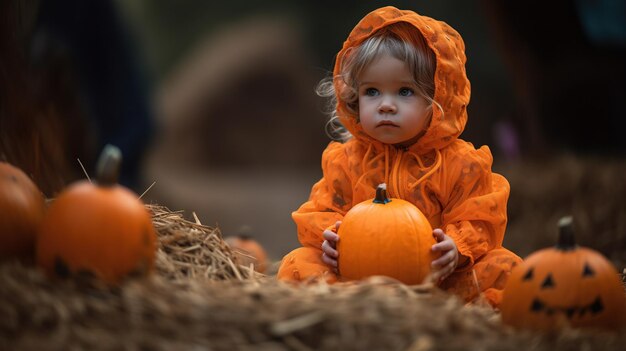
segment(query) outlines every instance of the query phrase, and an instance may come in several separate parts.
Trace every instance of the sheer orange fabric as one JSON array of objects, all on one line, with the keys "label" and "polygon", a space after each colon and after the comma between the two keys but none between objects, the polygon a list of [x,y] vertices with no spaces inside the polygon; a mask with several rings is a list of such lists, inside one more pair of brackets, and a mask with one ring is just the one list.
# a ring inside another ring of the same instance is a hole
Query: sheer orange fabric
[{"label": "sheer orange fabric", "polygon": [[[500,303],[500,291],[512,267],[521,261],[520,257],[501,247],[507,221],[506,205],[509,194],[509,184],[505,178],[491,171],[492,156],[487,145],[475,150],[473,145],[458,138],[467,121],[466,108],[470,98],[470,84],[466,76],[464,44],[458,33],[445,23],[408,11],[399,10],[393,7],[385,7],[372,12],[362,19],[352,31],[337,56],[334,73],[337,77],[341,64],[349,51],[382,27],[398,22],[407,22],[419,30],[436,56],[435,89],[434,99],[442,108],[434,106],[432,120],[424,135],[406,150],[378,142],[364,133],[356,117],[348,112],[344,102],[339,99],[337,107],[340,120],[354,137],[345,143],[330,142],[322,157],[323,178],[313,186],[309,200],[291,215],[297,224],[299,240],[306,250],[298,249],[287,256],[280,268],[278,278],[284,280],[301,280],[324,276],[331,281],[338,279],[321,260],[322,232],[345,215],[348,210],[360,202],[374,197],[376,186],[386,182],[389,196],[401,198],[413,203],[425,214],[434,228],[441,228],[455,240],[459,253],[468,259],[468,264],[448,278],[441,286],[469,301],[482,292],[494,306]],[[339,93],[343,87],[341,80],[336,79],[334,85]]]}]

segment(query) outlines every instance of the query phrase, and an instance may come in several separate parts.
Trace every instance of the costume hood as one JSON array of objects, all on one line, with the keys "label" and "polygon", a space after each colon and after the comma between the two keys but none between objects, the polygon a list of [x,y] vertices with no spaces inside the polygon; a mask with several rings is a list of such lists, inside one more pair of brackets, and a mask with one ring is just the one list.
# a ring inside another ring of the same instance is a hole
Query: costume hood
[{"label": "costume hood", "polygon": [[[334,76],[337,77],[347,52],[352,48],[357,46],[374,34],[377,30],[398,22],[407,22],[419,30],[436,57],[435,87],[434,100],[441,105],[443,112],[436,105],[432,106],[432,118],[425,134],[413,145],[408,148],[419,155],[435,149],[440,149],[455,141],[464,129],[467,119],[467,113],[466,109],[470,98],[470,84],[466,76],[465,65],[466,60],[464,42],[458,33],[446,23],[406,10],[400,10],[394,7],[389,6],[375,10],[364,17],[351,32],[337,56],[334,69]],[[366,134],[363,130],[355,115],[350,113],[344,101],[341,100],[339,92],[346,86],[342,79],[335,78],[334,83],[338,98],[337,111],[340,121],[356,138],[364,139],[376,144],[381,144]]]}]

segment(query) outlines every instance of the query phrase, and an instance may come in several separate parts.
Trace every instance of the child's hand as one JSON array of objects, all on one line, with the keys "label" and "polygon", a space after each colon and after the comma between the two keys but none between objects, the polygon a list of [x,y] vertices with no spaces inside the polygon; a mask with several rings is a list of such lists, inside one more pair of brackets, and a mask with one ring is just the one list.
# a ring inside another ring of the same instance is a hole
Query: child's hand
[{"label": "child's hand", "polygon": [[[336,248],[337,241],[339,240],[339,236],[334,232],[328,229],[323,232],[324,241],[321,248],[323,252],[322,257],[323,262],[332,267],[336,274],[338,272],[337,268],[338,266],[337,260],[338,256],[338,252]],[[335,224],[335,231],[338,231],[341,221],[337,221]]]},{"label": "child's hand", "polygon": [[432,277],[434,282],[441,282],[451,274],[452,274],[457,266],[459,259],[459,255],[458,250],[454,241],[451,237],[447,236],[442,229],[437,228],[433,230],[433,235],[437,242],[438,243],[432,246],[432,251],[437,252],[438,251],[442,253],[440,257],[435,260],[430,264],[433,269],[433,273]]}]

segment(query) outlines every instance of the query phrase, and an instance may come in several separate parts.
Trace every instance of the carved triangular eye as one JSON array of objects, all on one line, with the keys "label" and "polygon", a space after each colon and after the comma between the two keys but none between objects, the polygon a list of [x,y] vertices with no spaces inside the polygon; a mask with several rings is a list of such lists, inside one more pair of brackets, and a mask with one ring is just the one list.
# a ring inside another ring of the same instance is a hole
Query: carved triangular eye
[{"label": "carved triangular eye", "polygon": [[527,273],[523,276],[522,280],[525,281],[531,280],[533,277],[534,268],[530,268]]},{"label": "carved triangular eye", "polygon": [[595,276],[595,271],[591,268],[587,262],[586,262],[584,266],[583,272],[582,275],[584,277],[591,277]]},{"label": "carved triangular eye", "polygon": [[541,286],[542,289],[549,288],[553,288],[554,286],[554,284],[551,273],[550,275],[549,273],[543,282]]}]

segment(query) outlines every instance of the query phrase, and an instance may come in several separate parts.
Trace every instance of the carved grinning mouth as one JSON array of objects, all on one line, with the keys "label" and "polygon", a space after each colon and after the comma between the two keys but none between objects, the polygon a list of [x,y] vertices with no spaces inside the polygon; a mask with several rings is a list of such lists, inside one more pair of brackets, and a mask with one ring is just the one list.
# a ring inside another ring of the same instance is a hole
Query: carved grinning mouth
[{"label": "carved grinning mouth", "polygon": [[543,312],[550,316],[559,313],[566,315],[568,319],[572,319],[574,316],[583,317],[585,314],[590,313],[590,315],[595,315],[600,313],[604,310],[604,306],[599,295],[593,302],[587,305],[580,307],[576,306],[572,307],[559,307],[547,306],[540,298],[535,298],[532,302],[530,308],[531,311],[537,313]]}]

